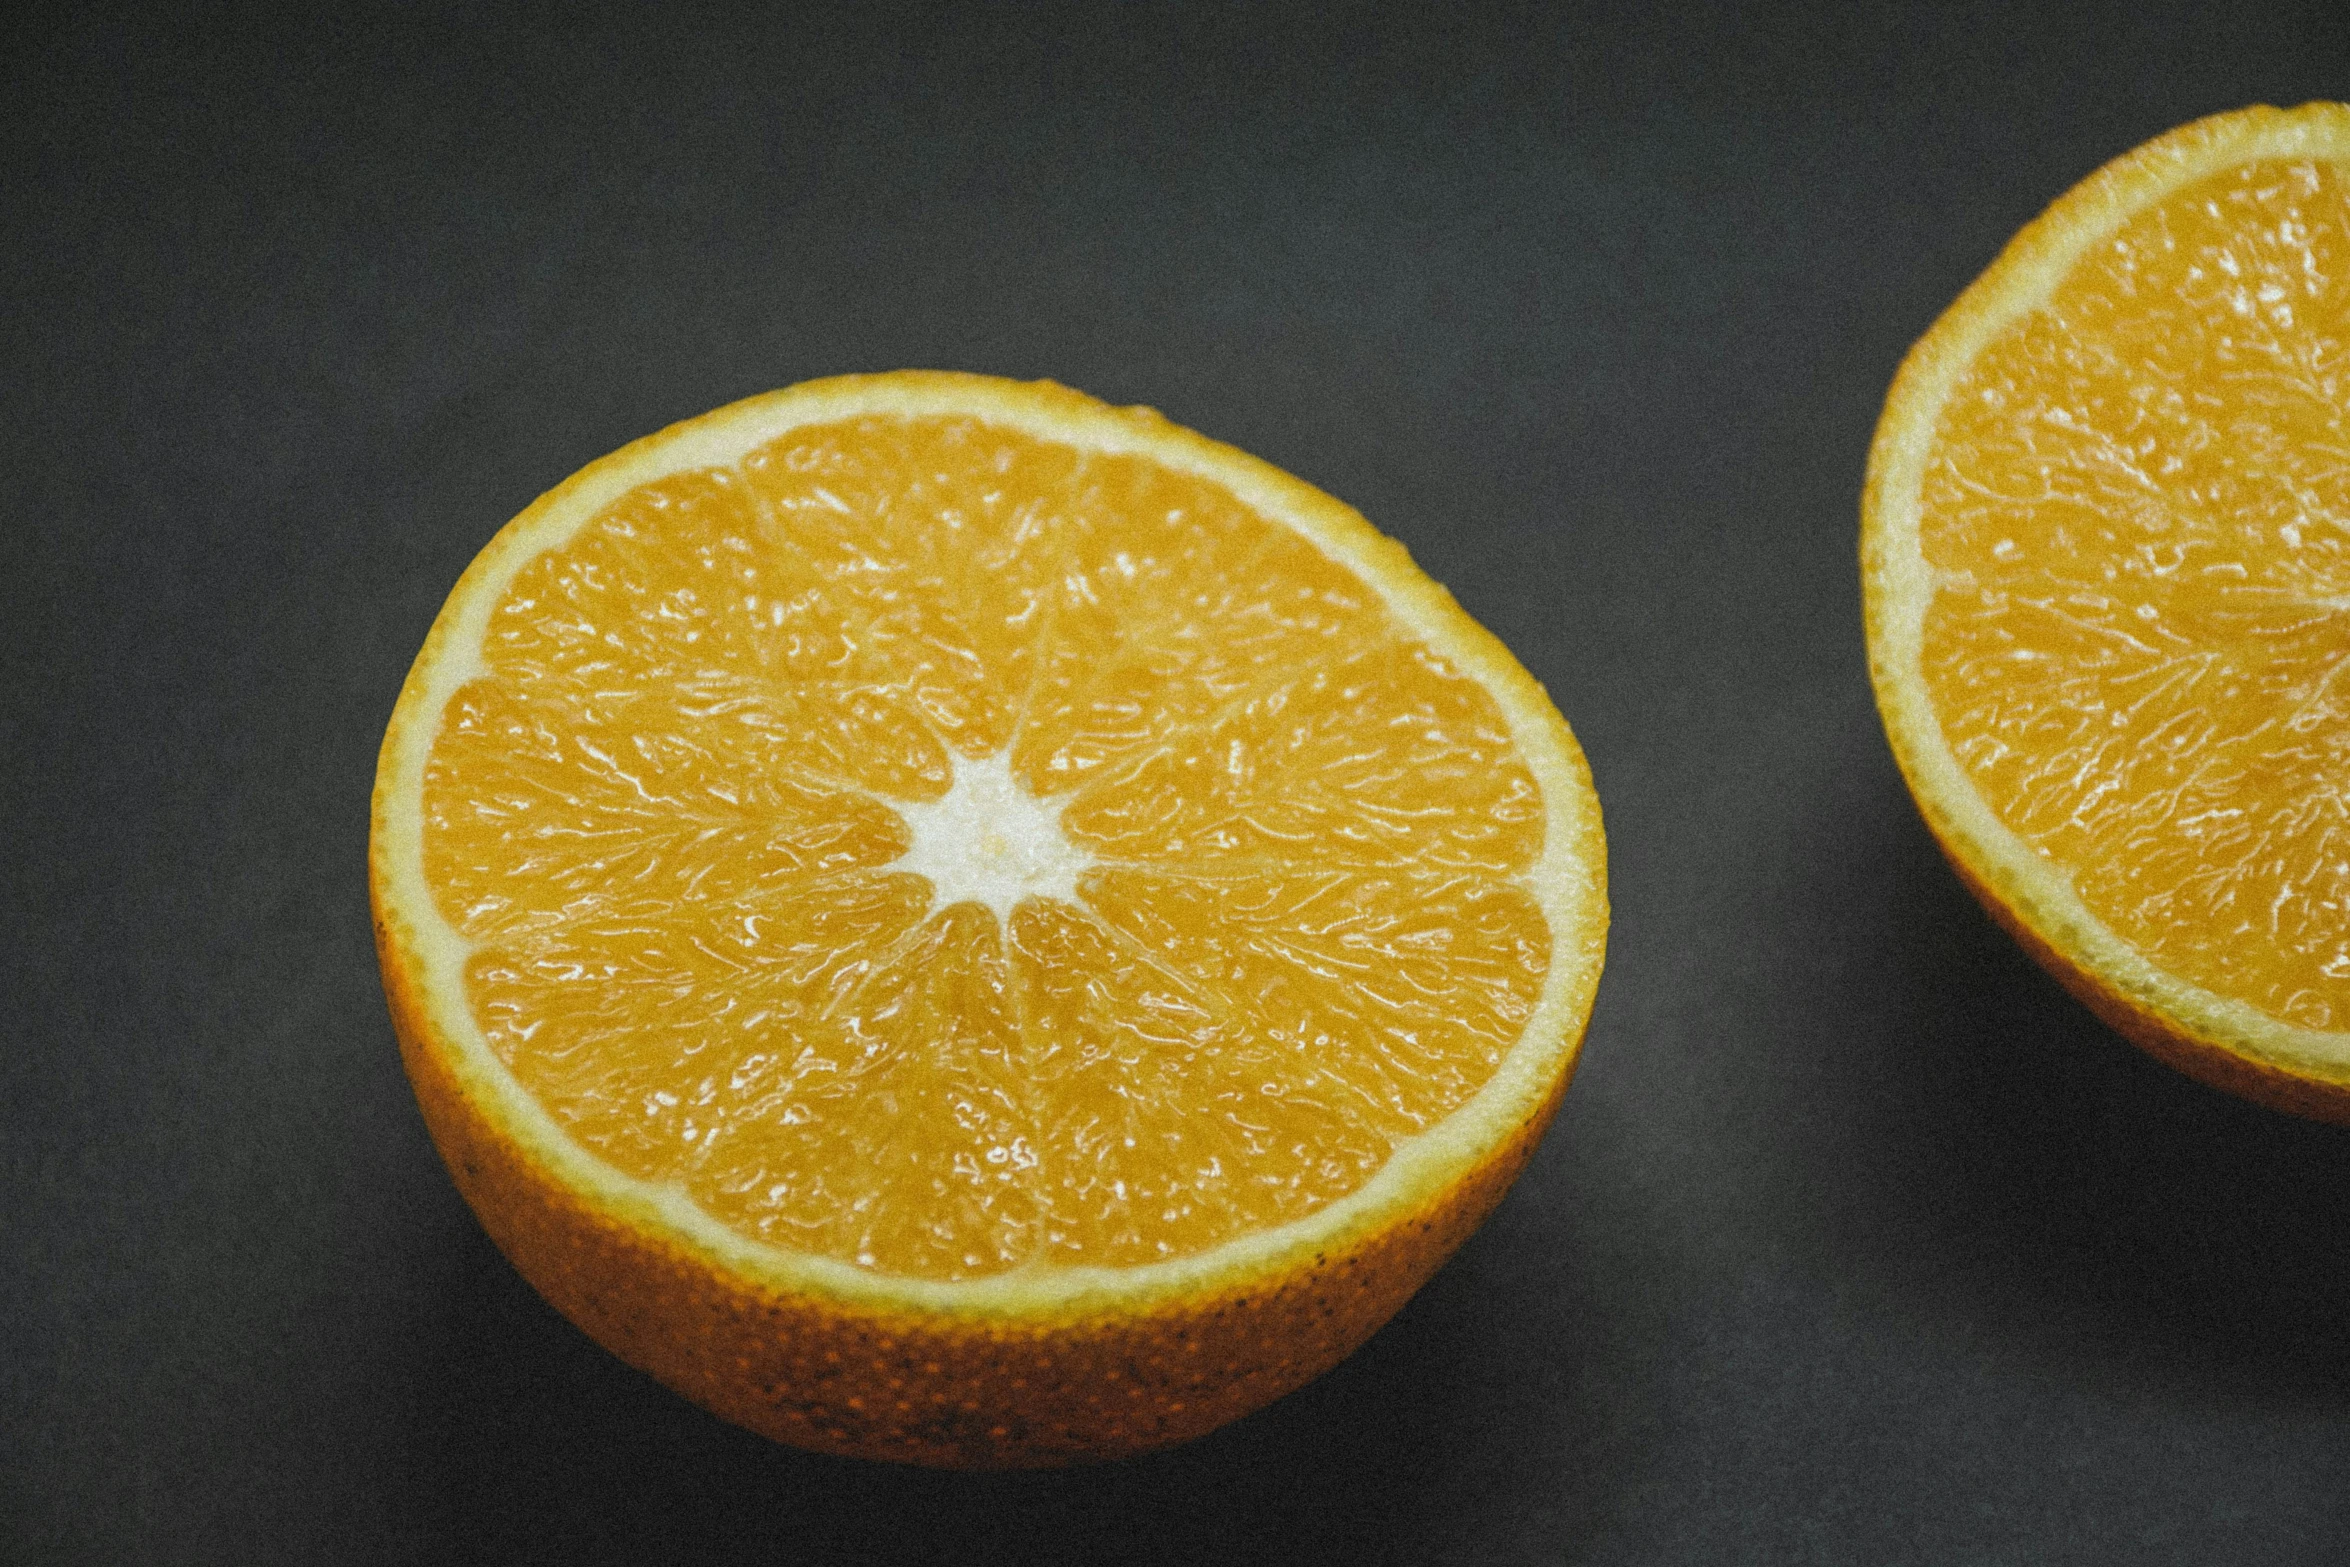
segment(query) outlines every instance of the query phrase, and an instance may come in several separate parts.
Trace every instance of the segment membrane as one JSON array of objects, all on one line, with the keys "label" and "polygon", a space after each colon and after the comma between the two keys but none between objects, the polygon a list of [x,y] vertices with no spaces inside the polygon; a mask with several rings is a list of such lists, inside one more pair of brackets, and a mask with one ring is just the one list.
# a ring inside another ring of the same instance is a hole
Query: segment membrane
[{"label": "segment membrane", "polygon": [[1957,758],[2000,819],[2071,875],[2087,907],[2164,969],[2300,1027],[2350,1028],[2350,539],[2350,203],[2340,167],[2271,161],[2187,186],[2085,254],[2045,307],[2017,321],[1982,353],[1947,401],[1923,491],[1922,545],[1941,582],[1925,619],[1923,672]]},{"label": "segment membrane", "polygon": [[[974,421],[869,418],[797,430],[731,469],[682,474],[631,492],[520,572],[490,618],[482,674],[452,698],[426,768],[425,861],[443,915],[473,946],[467,993],[491,1048],[579,1144],[636,1178],[674,1184],[742,1234],[892,1274],[958,1280],[1037,1263],[1127,1265],[1191,1254],[1334,1202],[1478,1089],[1523,1030],[1543,981],[1550,933],[1520,878],[1542,849],[1541,797],[1489,695],[1401,629],[1362,580],[1215,484],[1138,458],[1090,454]],[[1091,869],[1054,872],[1055,895],[947,903],[899,862],[914,844],[902,805],[932,824],[963,819],[957,779],[1006,785],[1046,816]]]}]

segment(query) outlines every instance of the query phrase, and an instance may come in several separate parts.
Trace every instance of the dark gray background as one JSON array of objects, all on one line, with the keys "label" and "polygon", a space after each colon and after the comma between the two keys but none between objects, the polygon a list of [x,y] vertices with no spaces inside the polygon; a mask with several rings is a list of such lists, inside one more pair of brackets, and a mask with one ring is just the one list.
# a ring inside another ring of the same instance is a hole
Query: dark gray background
[{"label": "dark gray background", "polygon": [[[1854,563],[1857,488],[1875,413],[1901,353],[2020,223],[2110,155],[2206,111],[2350,93],[2350,6],[1563,11],[1405,7],[758,11],[406,20],[210,12],[162,27],[100,12],[9,26],[0,118],[0,1554],[21,1561],[2332,1562],[2350,1553],[2350,1135],[2245,1107],[2166,1073],[2093,1022],[1987,924],[1938,860],[1885,751],[1865,678]],[[806,376],[911,365],[1042,376],[1163,411],[1319,482],[1400,538],[1545,681],[1587,746],[1608,813],[1616,929],[1583,1068],[1551,1139],[1500,1214],[1386,1331],[1323,1382],[1193,1447],[1120,1466],[1037,1475],[948,1476],[805,1457],[722,1425],[607,1357],[537,1300],[477,1231],[425,1140],[385,1020],[365,915],[366,804],[380,726],[441,596],[501,521],[587,459],[682,416]]]}]

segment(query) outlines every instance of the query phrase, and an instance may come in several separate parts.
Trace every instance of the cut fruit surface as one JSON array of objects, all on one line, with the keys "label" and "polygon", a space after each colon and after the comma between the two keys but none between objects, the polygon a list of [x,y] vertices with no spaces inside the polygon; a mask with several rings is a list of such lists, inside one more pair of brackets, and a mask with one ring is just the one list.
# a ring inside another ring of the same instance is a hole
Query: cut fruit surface
[{"label": "cut fruit surface", "polygon": [[2350,108],[2318,103],[2294,111],[2250,110],[2188,125],[2101,170],[2025,231],[1915,348],[1892,391],[1871,457],[1862,546],[1873,672],[1890,736],[1929,821],[1967,880],[2059,977],[2132,1037],[2185,1070],[2271,1104],[2332,1119],[2350,1119]]},{"label": "cut fruit surface", "polygon": [[525,1275],[608,1346],[734,1419],[809,1446],[934,1462],[1037,1462],[1151,1446],[1205,1430],[1324,1368],[1392,1312],[1499,1196],[1563,1089],[1597,981],[1605,926],[1603,842],[1581,755],[1537,686],[1391,543],[1318,491],[1159,419],[1047,386],[912,373],[813,383],[679,425],[583,472],[505,529],[458,584],[404,689],[379,768],[371,871],[388,992],[426,1117],[468,1197]]}]

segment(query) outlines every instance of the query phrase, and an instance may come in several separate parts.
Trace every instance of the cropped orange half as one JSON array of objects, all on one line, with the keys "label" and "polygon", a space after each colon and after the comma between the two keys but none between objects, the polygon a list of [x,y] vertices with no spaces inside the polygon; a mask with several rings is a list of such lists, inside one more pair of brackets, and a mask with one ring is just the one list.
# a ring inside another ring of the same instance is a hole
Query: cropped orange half
[{"label": "cropped orange half", "polygon": [[904,372],[809,383],[693,419],[590,466],[506,526],[456,585],[404,687],[380,756],[370,869],[383,971],[405,1060],[436,1143],[488,1231],[539,1291],[613,1352],[723,1415],[788,1443],[935,1465],[1032,1464],[1121,1455],[1199,1435],[1328,1369],[1396,1310],[1497,1202],[1549,1121],[1573,1065],[1601,966],[1606,916],[1601,820],[1580,751],[1541,689],[1390,541],[1324,494],[1225,445],[1051,385]]},{"label": "cropped orange half", "polygon": [[1888,734],[1926,818],[1964,879],[2050,970],[2118,1029],[2181,1070],[2264,1103],[2319,1118],[2350,1121],[2350,108],[2321,102],[2286,113],[2260,107],[2187,125],[2101,169],[2022,232],[1911,353],[1892,390],[1870,459],[1862,544],[1872,670]]}]

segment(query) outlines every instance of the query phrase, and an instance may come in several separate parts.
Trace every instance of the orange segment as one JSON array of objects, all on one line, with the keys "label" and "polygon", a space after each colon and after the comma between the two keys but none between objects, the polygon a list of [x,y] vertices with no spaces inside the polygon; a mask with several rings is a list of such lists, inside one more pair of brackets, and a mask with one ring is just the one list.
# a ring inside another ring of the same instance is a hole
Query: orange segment
[{"label": "orange segment", "polygon": [[1550,935],[1536,902],[1508,884],[1443,873],[1300,872],[1192,879],[1146,872],[1111,871],[1092,878],[1084,890],[1106,924],[1233,1011],[1238,1031],[1271,1047],[1266,1092],[1311,1096],[1352,1121],[1376,1129],[1392,1143],[1440,1120],[1480,1086],[1527,1023],[1548,962]]},{"label": "orange segment", "polygon": [[[2077,956],[2113,990],[2192,987],[2211,1016],[2185,1032],[2211,1043],[2219,1009],[2242,1008],[2220,1047],[2333,1078],[2350,1072],[2350,815],[2350,144],[2350,110],[2316,104],[2289,116],[2256,110],[2187,128],[2104,172],[2028,231],[1920,348],[1888,406],[1871,492],[1873,640],[1890,723],[1925,794],[1949,793],[1938,757],[1948,756],[1972,802],[2052,879],[2001,900],[2061,949],[2066,903],[2159,978],[2120,973],[2111,957]],[[2012,853],[1962,841],[1956,856],[1978,869]]]},{"label": "orange segment", "polygon": [[1043,607],[1032,686],[1024,695],[1023,727],[1011,751],[1014,770],[1040,795],[1056,795],[1093,778],[1106,766],[1195,735],[1211,718],[1263,686],[1278,686],[1380,634],[1383,617],[1368,586],[1304,541],[1254,515],[1228,491],[1199,477],[1132,457],[1097,457],[1078,478],[1054,589]]},{"label": "orange segment", "polygon": [[806,576],[789,614],[810,624],[827,653],[838,645],[836,678],[876,681],[898,693],[929,732],[967,756],[990,754],[1007,744],[1030,677],[1039,628],[1084,496],[1081,454],[1066,446],[1023,440],[971,420],[866,419],[806,427],[747,456],[740,467],[759,509],[763,538],[777,554],[804,564]]},{"label": "orange segment", "polygon": [[1294,1066],[1277,1041],[1249,1032],[1228,1002],[1078,909],[1040,899],[1015,911],[1011,933],[1038,1097],[1049,1109],[1041,1128],[1041,1193],[1051,1215],[1047,1256],[1062,1263],[1127,1266],[1199,1251],[1219,1239],[1290,1222],[1359,1187],[1391,1153],[1395,1140],[1357,1117],[1289,1091]]},{"label": "orange segment", "polygon": [[[483,1219],[549,1295],[618,1350],[762,1430],[840,1450],[991,1463],[1122,1450],[1205,1428],[1305,1377],[1376,1325],[1492,1202],[1557,1101],[1589,1003],[1605,920],[1596,812],[1574,743],[1533,684],[1394,548],[1325,496],[1142,412],[978,378],[904,375],[824,383],[719,411],[592,468],[507,529],[451,597],[387,735],[373,870],[395,1017],[430,1122]],[[1007,1332],[1041,1359],[1008,1385],[1044,1389],[1090,1354],[1141,1367],[1212,1317],[1223,1370],[1192,1359],[1158,1404],[1084,1414],[1053,1390],[953,1438],[913,1431],[902,1368],[847,1395],[796,1360],[763,1383],[744,1370],[844,1332],[925,1344],[936,1403],[988,1416],[959,1386],[1001,1386]],[[783,1349],[748,1326],[778,1311],[801,1328]],[[1310,1286],[1335,1257],[1358,1277]]]},{"label": "orange segment", "polygon": [[511,926],[565,921],[568,913],[630,900],[715,902],[773,886],[885,865],[906,852],[905,821],[878,799],[819,779],[780,757],[771,768],[718,754],[682,732],[689,724],[672,713],[661,729],[599,722],[553,682],[540,677],[526,688],[477,680],[452,701],[428,771],[428,866],[446,918],[469,939],[484,940]]},{"label": "orange segment", "polygon": [[1107,857],[1172,863],[1253,858],[1301,864],[1446,865],[1507,875],[1524,871],[1541,851],[1543,818],[1540,794],[1489,695],[1425,646],[1390,634],[1253,684],[1133,763],[1081,792],[1063,814],[1065,829]]}]

